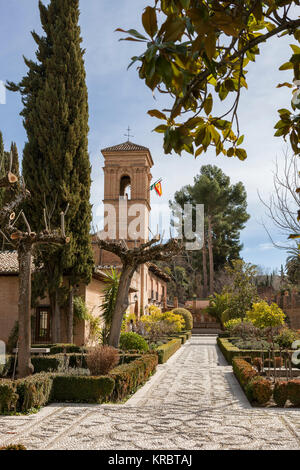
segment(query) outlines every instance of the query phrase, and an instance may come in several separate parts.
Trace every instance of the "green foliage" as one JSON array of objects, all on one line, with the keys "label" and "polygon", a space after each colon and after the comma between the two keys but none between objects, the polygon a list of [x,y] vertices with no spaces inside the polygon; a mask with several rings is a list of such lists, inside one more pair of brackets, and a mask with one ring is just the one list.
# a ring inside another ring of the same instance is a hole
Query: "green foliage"
[{"label": "green foliage", "polygon": [[0,447],[0,450],[9,451],[23,451],[27,450],[26,447],[21,444],[12,444],[2,447]]},{"label": "green foliage", "polygon": [[115,308],[117,296],[119,285],[120,274],[115,268],[111,268],[111,271],[107,271],[105,280],[106,284],[104,291],[104,299],[101,306],[102,316],[104,320],[105,326],[102,333],[103,344],[107,344],[108,339],[111,326],[112,322],[113,315]]},{"label": "green foliage", "polygon": [[60,227],[60,214],[70,204],[65,223],[66,233],[71,236],[69,245],[61,247],[40,247],[36,254],[36,265],[41,268],[44,289],[47,287],[51,295],[62,287],[62,275],[68,273],[71,287],[80,282],[89,282],[92,274],[93,260],[90,238],[91,208],[90,201],[91,170],[88,152],[88,99],[82,47],[79,25],[79,0],[69,1],[52,0],[47,6],[39,3],[41,23],[44,35],[33,32],[32,36],[37,45],[36,61],[25,59],[28,71],[19,84],[9,83],[8,89],[21,92],[24,107],[21,113],[28,140],[25,145],[22,163],[23,175],[31,195],[26,204],[25,211],[33,231],[38,232],[45,229],[44,208],[47,207],[45,216],[47,225],[53,227]]},{"label": "green foliage", "polygon": [[[208,246],[208,237],[209,233],[208,218],[209,216],[213,240],[213,264],[216,271],[221,269],[229,262],[239,257],[242,246],[240,242],[240,232],[249,218],[247,211],[247,194],[244,186],[240,181],[236,184],[232,184],[230,179],[221,169],[214,165],[202,165],[200,172],[194,179],[194,184],[185,186],[175,193],[175,203],[183,209],[185,204],[189,203],[196,207],[196,204],[204,204],[205,218],[205,246]],[[196,252],[190,256],[192,264],[197,267],[202,265],[202,253]],[[174,203],[170,203],[170,207],[174,208]],[[176,205],[173,213],[176,215]],[[197,229],[194,225],[193,230]]]},{"label": "green foliage", "polygon": [[82,297],[78,296],[74,296],[73,303],[74,301],[74,318],[77,320],[88,320],[89,316],[89,312],[84,300],[83,299]]},{"label": "green foliage", "polygon": [[287,348],[291,348],[292,344],[298,337],[297,333],[294,331],[288,328],[283,328],[277,336],[275,336],[274,340],[280,347],[284,349]]},{"label": "green foliage", "polygon": [[[255,62],[260,52],[260,47],[273,38],[289,34],[297,44],[291,44],[292,52],[291,58],[281,66],[279,70],[291,70],[296,80],[300,79],[299,59],[300,21],[296,14],[296,8],[299,4],[298,0],[288,1],[255,1],[243,0],[236,2],[201,0],[155,0],[144,11],[142,18],[144,33],[131,29],[126,31],[117,29],[128,36],[123,39],[144,43],[145,49],[141,55],[133,57],[130,65],[137,63],[139,76],[151,90],[168,94],[173,102],[169,111],[150,110],[148,114],[159,119],[162,123],[154,130],[164,134],[164,153],[188,151],[196,157],[207,150],[209,146],[215,147],[216,155],[222,154],[244,160],[248,155],[241,146],[245,137],[240,132],[237,114],[241,90],[249,88],[246,80],[248,63]],[[299,154],[300,123],[299,114],[293,114],[300,109],[296,91],[291,104],[293,112],[286,109],[279,110],[280,120],[276,125],[276,136],[290,137],[291,144],[294,152]],[[228,103],[228,108],[219,113],[220,103]],[[291,83],[284,82],[278,85],[293,88]]]},{"label": "green foliage", "polygon": [[57,354],[54,356],[35,356],[31,357],[31,363],[33,364],[34,368],[34,373],[47,372],[52,372],[56,371],[65,366],[67,367],[68,365],[68,359],[67,359],[62,355]]},{"label": "green foliage", "polygon": [[140,321],[144,323],[146,330],[148,325],[150,325],[154,323],[161,322],[165,323],[173,328],[174,332],[180,332],[184,328],[185,322],[182,316],[174,313],[173,311],[162,312],[160,308],[152,305],[149,308],[149,314],[142,317]]},{"label": "green foliage", "polygon": [[53,378],[53,400],[57,402],[62,402],[66,401],[82,403],[101,403],[106,401],[110,398],[114,388],[115,383],[113,378],[104,376],[100,377],[64,375],[55,375]]},{"label": "green foliage", "polygon": [[177,339],[173,339],[165,344],[161,345],[156,348],[156,351],[158,355],[159,364],[163,364],[164,363],[179,349],[180,349],[182,342],[180,338],[175,338]]},{"label": "green foliage", "polygon": [[0,380],[0,414],[7,412],[15,411],[16,409],[17,402],[18,398],[18,396],[16,392],[16,383],[8,380]]},{"label": "green foliage", "polygon": [[63,353],[78,353],[83,351],[86,349],[75,345],[76,344],[61,343],[59,344],[55,344],[50,346],[50,354],[53,355]]},{"label": "green foliage", "polygon": [[229,303],[228,307],[222,316],[222,319],[224,323],[230,319],[235,318],[244,318],[247,312],[251,307],[253,302],[258,299],[257,289],[254,282],[257,271],[255,266],[245,262],[242,260],[233,260],[230,266],[225,267],[230,280],[230,282],[224,287],[223,292],[229,295]]},{"label": "green foliage", "polygon": [[189,310],[182,308],[175,308],[177,309],[173,309],[172,312],[177,315],[181,315],[183,318],[185,323],[183,328],[186,330],[191,330],[193,327],[193,316]]},{"label": "green foliage", "polygon": [[141,385],[155,372],[158,362],[158,358],[156,354],[145,354],[143,356],[128,364],[124,364],[117,367],[110,372],[110,377],[112,377],[115,383],[114,393],[113,391],[113,401],[122,400],[127,396],[135,392],[137,388]]},{"label": "green foliage", "polygon": [[224,327],[230,332],[237,326],[238,326],[242,323],[242,319],[240,318],[234,318],[230,320],[229,319],[226,323],[225,321]]},{"label": "green foliage", "polygon": [[279,308],[277,304],[273,303],[270,306],[266,301],[261,301],[257,303],[254,303],[251,310],[247,311],[246,315],[246,319],[252,322],[256,327],[261,328],[273,327],[282,326],[286,317],[283,311]]},{"label": "green foliage", "polygon": [[147,342],[143,337],[138,334],[134,332],[123,332],[120,336],[120,349],[124,351],[131,351],[129,350],[135,351],[146,352],[149,348]]},{"label": "green foliage", "polygon": [[284,407],[287,401],[288,397],[288,382],[276,382],[274,387],[273,396],[275,403],[280,407]]},{"label": "green foliage", "polygon": [[33,408],[38,408],[45,405],[49,402],[52,390],[52,379],[49,374],[41,373],[17,381],[17,391],[18,397],[17,410],[24,412],[29,410]]},{"label": "green foliage", "polygon": [[223,323],[222,319],[225,315],[229,306],[230,298],[229,294],[225,292],[226,293],[216,294],[213,296],[209,296],[209,305],[205,310],[205,312],[214,318],[222,324]]}]

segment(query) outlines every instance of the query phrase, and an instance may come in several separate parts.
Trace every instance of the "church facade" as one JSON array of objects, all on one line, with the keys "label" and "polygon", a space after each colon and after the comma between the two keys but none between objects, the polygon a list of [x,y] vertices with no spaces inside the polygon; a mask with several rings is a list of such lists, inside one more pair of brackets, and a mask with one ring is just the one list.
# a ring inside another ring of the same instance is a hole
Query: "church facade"
[{"label": "church facade", "polygon": [[[149,224],[151,208],[150,198],[151,172],[153,161],[149,148],[128,142],[101,150],[104,158],[104,229],[100,235],[108,239],[123,240],[130,248],[149,239]],[[154,264],[148,263],[139,267],[133,278],[129,294],[129,311],[135,314],[137,319],[143,314],[147,314],[149,304],[156,304],[166,309],[168,276]],[[16,252],[0,252],[0,339],[6,342],[18,319],[18,265]],[[101,317],[101,306],[103,299],[103,292],[106,285],[105,280],[107,271],[114,267],[121,270],[120,260],[112,253],[99,249],[97,245],[93,244],[95,266],[92,280],[89,285],[77,285],[75,294],[83,298],[91,314],[95,317]],[[32,343],[44,344],[52,342],[51,326],[52,312],[48,297],[38,301],[37,307],[32,310]],[[86,344],[91,341],[89,322],[84,320],[77,320],[74,326],[74,343],[78,345]],[[67,342],[67,316],[61,308],[61,342]]]}]

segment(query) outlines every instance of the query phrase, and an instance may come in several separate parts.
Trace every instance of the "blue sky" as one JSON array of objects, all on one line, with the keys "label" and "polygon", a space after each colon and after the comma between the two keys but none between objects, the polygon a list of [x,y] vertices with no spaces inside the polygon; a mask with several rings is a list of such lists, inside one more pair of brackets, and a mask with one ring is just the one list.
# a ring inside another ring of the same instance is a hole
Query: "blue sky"
[{"label": "blue sky", "polygon": [[[155,211],[158,203],[165,207],[176,191],[186,184],[191,183],[203,164],[217,164],[231,177],[232,182],[242,181],[246,187],[248,195],[248,208],[251,218],[241,236],[244,247],[242,254],[245,260],[269,268],[279,268],[286,258],[286,254],[272,247],[261,222],[265,212],[257,194],[258,189],[266,199],[272,190],[272,173],[276,159],[283,161],[284,141],[274,137],[273,125],[277,122],[277,109],[288,106],[291,98],[289,88],[276,89],[277,83],[291,80],[290,72],[279,72],[278,67],[290,57],[289,39],[275,40],[262,47],[262,52],[256,63],[250,65],[247,79],[250,90],[242,93],[239,113],[242,132],[245,136],[244,146],[249,154],[245,162],[220,156],[216,157],[213,150],[195,160],[191,155],[164,155],[162,148],[162,136],[151,131],[158,123],[146,114],[148,109],[164,107],[167,98],[157,95],[155,102],[151,92],[138,77],[134,66],[127,72],[127,66],[132,56],[137,55],[144,49],[139,43],[118,42],[120,35],[114,31],[117,27],[142,29],[140,17],[144,6],[151,4],[151,0],[120,0],[113,2],[109,0],[81,0],[81,26],[84,46],[86,50],[85,58],[89,96],[90,118],[89,150],[93,171],[92,199],[95,225],[101,222],[103,183],[101,148],[123,142],[128,124],[132,129],[133,141],[150,147],[155,164],[152,172],[154,178],[163,177],[163,198],[159,199],[153,192],[152,200]],[[0,36],[1,46],[0,55],[1,65],[0,80],[18,81],[27,71],[21,55],[33,59],[36,48],[30,33],[31,29],[40,32],[38,0],[0,0],[1,21]],[[19,113],[23,106],[19,94],[7,93],[7,105],[0,105],[0,125],[7,147],[12,140],[16,141],[21,156],[26,136]],[[274,241],[281,240],[280,236],[273,230]]]}]

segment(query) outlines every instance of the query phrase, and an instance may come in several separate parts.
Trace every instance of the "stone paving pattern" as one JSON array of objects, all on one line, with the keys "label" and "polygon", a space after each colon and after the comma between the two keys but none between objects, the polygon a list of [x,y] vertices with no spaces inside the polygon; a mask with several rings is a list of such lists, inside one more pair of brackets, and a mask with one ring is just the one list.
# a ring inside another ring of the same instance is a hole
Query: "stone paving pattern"
[{"label": "stone paving pattern", "polygon": [[194,336],[166,364],[159,366],[158,371],[147,384],[124,405],[109,405],[53,404],[43,409],[36,415],[24,416],[0,417],[0,446],[10,443],[22,443],[29,449],[91,449],[136,450],[151,449],[155,450],[228,449],[300,449],[300,409],[252,408],[245,397],[233,374],[216,345],[216,338],[212,336]]}]

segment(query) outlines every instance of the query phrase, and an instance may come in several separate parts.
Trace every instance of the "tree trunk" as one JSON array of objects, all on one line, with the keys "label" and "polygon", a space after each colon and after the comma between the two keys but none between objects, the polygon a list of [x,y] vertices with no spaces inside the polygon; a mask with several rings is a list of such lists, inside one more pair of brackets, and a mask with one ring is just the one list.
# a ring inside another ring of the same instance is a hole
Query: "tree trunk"
[{"label": "tree trunk", "polygon": [[31,262],[32,254],[31,250],[32,248],[30,243],[21,243],[18,250],[19,274],[19,302],[18,306],[19,318],[19,335],[18,358],[18,378],[22,378],[32,374],[34,370],[33,366],[31,363],[31,355],[30,351],[31,347]]},{"label": "tree trunk", "polygon": [[118,348],[119,346],[120,335],[123,317],[129,304],[128,295],[129,290],[132,278],[136,269],[136,266],[128,265],[123,268],[120,278],[119,284],[116,304],[113,316],[112,321],[109,338],[109,345]]},{"label": "tree trunk", "polygon": [[74,289],[72,285],[70,288],[69,296],[68,315],[68,328],[67,341],[69,344],[73,344],[74,338],[73,331],[74,311]]},{"label": "tree trunk", "polygon": [[51,331],[52,333],[52,342],[55,343],[59,343],[61,340],[60,319],[60,308],[58,300],[58,292],[57,290],[49,294],[51,307],[52,321]]},{"label": "tree trunk", "polygon": [[213,295],[214,293],[214,267],[213,248],[212,228],[211,216],[208,216],[208,244],[209,260],[210,280],[210,294]]},{"label": "tree trunk", "polygon": [[206,242],[206,238],[204,233],[203,247],[202,250],[202,255],[203,273],[203,297],[205,298],[207,297],[208,287],[208,282],[207,265],[207,261]]}]

